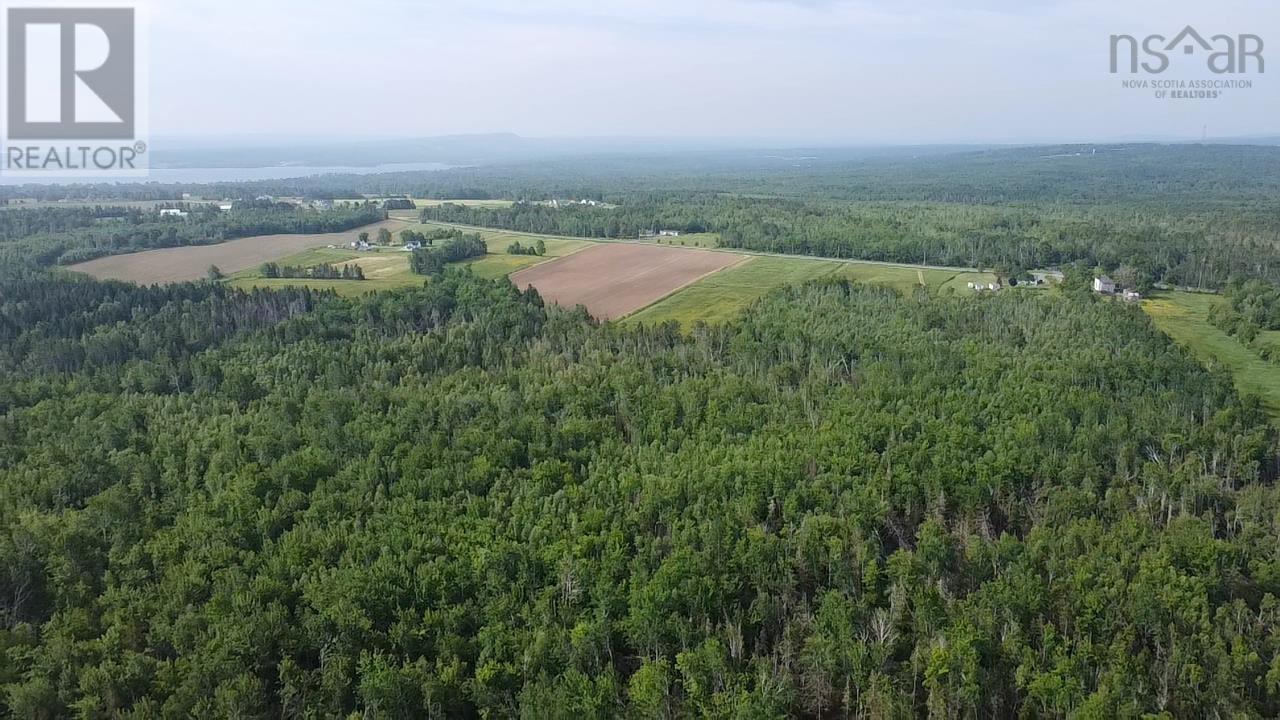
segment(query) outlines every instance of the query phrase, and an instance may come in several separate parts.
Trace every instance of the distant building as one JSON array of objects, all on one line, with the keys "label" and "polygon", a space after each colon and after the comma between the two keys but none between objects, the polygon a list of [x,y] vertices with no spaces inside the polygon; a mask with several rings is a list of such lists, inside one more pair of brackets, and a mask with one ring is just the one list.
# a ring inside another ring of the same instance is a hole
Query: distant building
[{"label": "distant building", "polygon": [[227,212],[231,211],[233,208],[233,203],[223,203],[218,206],[220,211]]},{"label": "distant building", "polygon": [[1094,292],[1101,294],[1112,295],[1116,293],[1116,284],[1112,279],[1106,276],[1094,278],[1093,287]]},{"label": "distant building", "polygon": [[185,217],[189,214],[184,210],[173,208],[160,209],[160,217],[178,217],[180,218]]},{"label": "distant building", "polygon": [[1128,302],[1136,302],[1141,301],[1142,297],[1140,293],[1132,290],[1126,290],[1123,294],[1123,299]]},{"label": "distant building", "polygon": [[661,230],[658,235],[665,237],[679,237],[681,234],[681,232],[677,230]]}]

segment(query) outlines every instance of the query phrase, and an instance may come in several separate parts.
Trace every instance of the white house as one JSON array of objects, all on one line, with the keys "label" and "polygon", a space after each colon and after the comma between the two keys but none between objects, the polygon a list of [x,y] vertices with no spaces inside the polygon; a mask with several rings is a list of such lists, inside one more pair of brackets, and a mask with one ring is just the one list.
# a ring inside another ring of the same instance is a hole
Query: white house
[{"label": "white house", "polygon": [[1114,281],[1107,276],[1103,276],[1094,279],[1093,286],[1094,292],[1101,294],[1115,294],[1116,290],[1116,285]]},{"label": "white house", "polygon": [[667,237],[679,237],[681,234],[681,232],[676,230],[661,230],[659,233],[660,236]]},{"label": "white house", "polygon": [[223,203],[218,206],[220,211],[227,212],[231,211],[233,207],[233,203]]},{"label": "white house", "polygon": [[176,217],[180,218],[185,217],[189,214],[184,210],[173,208],[165,208],[160,210],[160,217]]}]

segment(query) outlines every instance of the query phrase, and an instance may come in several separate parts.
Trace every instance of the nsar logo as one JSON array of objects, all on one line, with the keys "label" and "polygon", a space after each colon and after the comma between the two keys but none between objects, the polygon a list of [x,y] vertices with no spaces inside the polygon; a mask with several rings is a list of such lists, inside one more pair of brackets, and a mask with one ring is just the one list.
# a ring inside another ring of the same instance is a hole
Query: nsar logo
[{"label": "nsar logo", "polygon": [[1114,74],[1122,72],[1160,74],[1172,66],[1172,56],[1179,54],[1190,56],[1203,55],[1205,67],[1214,74],[1265,73],[1265,61],[1263,57],[1264,43],[1260,36],[1251,34],[1228,35],[1216,34],[1207,39],[1192,26],[1188,26],[1171,39],[1159,34],[1152,34],[1140,40],[1131,35],[1112,35],[1110,39],[1110,72]]}]

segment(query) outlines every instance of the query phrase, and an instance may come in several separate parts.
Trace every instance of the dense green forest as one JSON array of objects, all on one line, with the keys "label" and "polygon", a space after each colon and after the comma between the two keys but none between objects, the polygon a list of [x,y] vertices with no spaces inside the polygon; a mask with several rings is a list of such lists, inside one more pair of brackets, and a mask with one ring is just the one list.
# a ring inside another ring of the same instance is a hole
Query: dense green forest
[{"label": "dense green forest", "polygon": [[0,715],[175,717],[709,717],[1276,716],[1280,710],[1280,515],[1274,434],[1261,411],[1162,337],[1137,309],[1072,292],[943,299],[828,282],[773,294],[728,326],[622,328],[544,305],[537,294],[449,269],[421,287],[351,300],[305,290],[248,294],[205,283],[152,289],[31,274],[0,279],[0,403]]}]

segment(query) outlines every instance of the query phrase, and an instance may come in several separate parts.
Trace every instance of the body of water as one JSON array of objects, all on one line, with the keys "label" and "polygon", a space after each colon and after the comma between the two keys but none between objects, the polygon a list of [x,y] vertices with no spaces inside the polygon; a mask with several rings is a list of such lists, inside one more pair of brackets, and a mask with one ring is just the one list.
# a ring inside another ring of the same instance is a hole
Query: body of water
[{"label": "body of water", "polygon": [[380,165],[357,167],[279,166],[244,168],[153,168],[146,177],[113,178],[76,178],[62,177],[46,179],[35,177],[7,177],[0,174],[0,184],[11,186],[30,184],[46,185],[61,184],[138,183],[189,184],[229,183],[297,178],[319,175],[344,174],[366,175],[384,173],[446,170],[453,166],[437,163],[389,163]]}]

